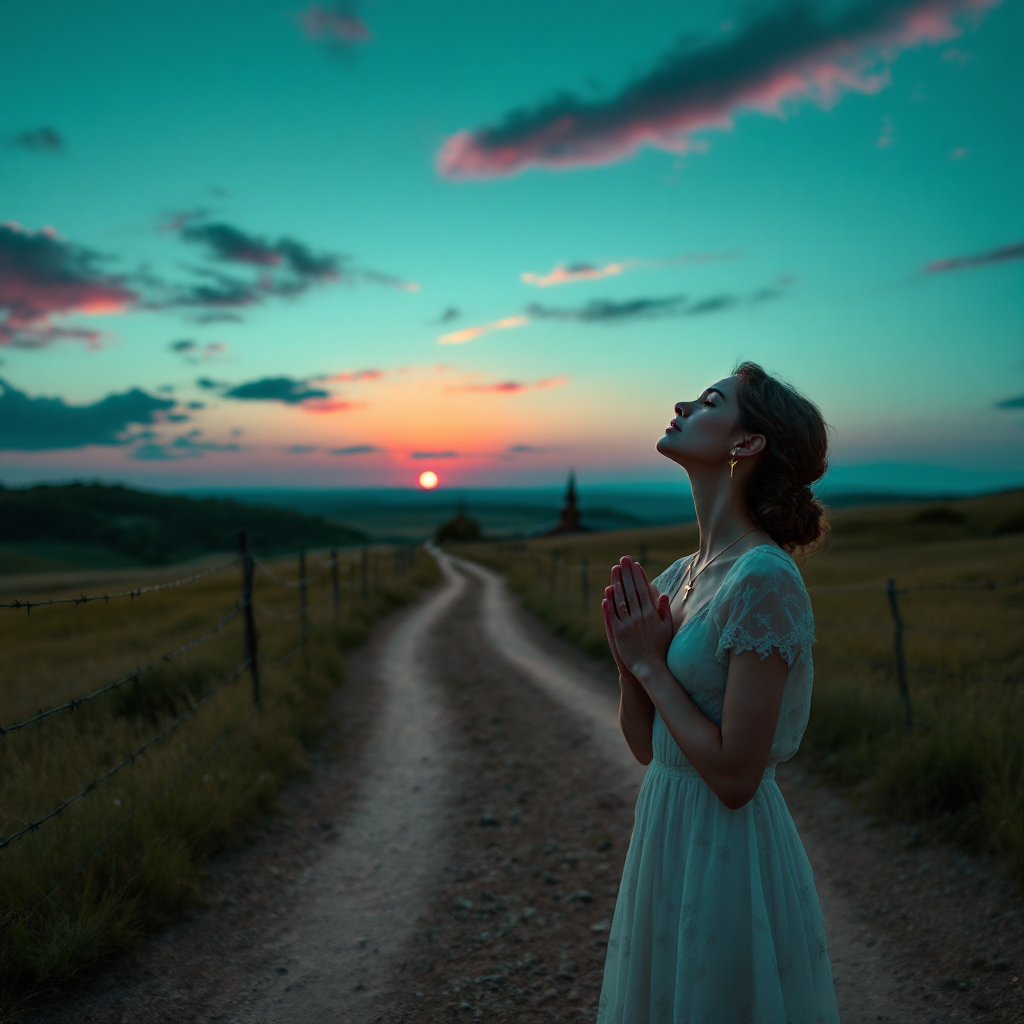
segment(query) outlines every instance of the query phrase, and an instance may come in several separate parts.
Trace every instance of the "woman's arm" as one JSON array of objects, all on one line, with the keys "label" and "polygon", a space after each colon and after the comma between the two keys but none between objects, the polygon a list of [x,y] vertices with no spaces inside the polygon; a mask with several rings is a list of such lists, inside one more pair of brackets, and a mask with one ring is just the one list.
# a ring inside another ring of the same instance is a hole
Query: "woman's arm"
[{"label": "woman's arm", "polygon": [[614,597],[610,627],[620,658],[648,695],[684,755],[727,807],[735,810],[751,800],[759,785],[768,759],[778,719],[788,669],[784,660],[776,653],[763,660],[753,651],[730,655],[721,726],[716,725],[702,713],[672,675],[665,663],[672,624],[667,627],[651,600],[648,584],[641,568],[625,557],[613,587]]}]

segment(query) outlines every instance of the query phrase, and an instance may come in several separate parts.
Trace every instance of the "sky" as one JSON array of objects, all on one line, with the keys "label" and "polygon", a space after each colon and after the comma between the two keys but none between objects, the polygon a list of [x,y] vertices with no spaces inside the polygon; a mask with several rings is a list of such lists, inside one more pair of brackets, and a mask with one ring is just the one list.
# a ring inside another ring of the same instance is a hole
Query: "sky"
[{"label": "sky", "polygon": [[743,359],[754,359],[816,400],[833,429],[833,465],[867,485],[918,471],[998,485],[1024,473],[1024,0],[869,0],[795,3],[442,0],[331,5],[275,0],[0,0],[0,483],[100,479],[168,489],[202,486],[409,487],[428,469],[446,486],[529,486],[561,481],[572,467],[586,484],[665,482],[680,474],[653,451],[678,399],[692,399]]}]

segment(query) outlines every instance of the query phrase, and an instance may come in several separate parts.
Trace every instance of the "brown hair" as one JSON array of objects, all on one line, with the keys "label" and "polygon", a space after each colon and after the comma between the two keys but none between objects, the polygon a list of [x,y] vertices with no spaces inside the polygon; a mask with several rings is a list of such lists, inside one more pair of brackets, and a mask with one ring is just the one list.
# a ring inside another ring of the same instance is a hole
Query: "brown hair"
[{"label": "brown hair", "polygon": [[827,468],[828,428],[818,407],[794,388],[768,373],[757,363],[741,362],[733,372],[739,381],[737,394],[740,427],[747,431],[764,435],[766,443],[748,480],[746,495],[749,513],[753,522],[787,551],[815,543],[827,529],[824,506],[813,496],[809,486],[824,475]]}]

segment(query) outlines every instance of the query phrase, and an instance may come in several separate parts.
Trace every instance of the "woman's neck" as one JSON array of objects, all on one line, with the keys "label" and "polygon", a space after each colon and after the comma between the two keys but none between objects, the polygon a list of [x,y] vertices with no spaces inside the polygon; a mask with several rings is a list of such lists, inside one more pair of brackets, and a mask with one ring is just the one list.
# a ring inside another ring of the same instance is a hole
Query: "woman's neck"
[{"label": "woman's neck", "polygon": [[700,538],[698,557],[702,562],[755,527],[746,506],[743,487],[740,480],[731,480],[716,467],[706,473],[696,469],[688,469]]}]

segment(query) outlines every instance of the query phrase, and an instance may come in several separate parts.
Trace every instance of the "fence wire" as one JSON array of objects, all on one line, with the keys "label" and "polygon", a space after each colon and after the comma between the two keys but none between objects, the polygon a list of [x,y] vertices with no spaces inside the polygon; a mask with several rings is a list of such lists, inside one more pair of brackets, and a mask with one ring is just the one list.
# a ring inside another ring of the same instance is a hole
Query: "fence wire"
[{"label": "fence wire", "polygon": [[82,595],[72,598],[53,598],[36,601],[29,600],[0,603],[0,609],[23,609],[29,612],[34,608],[55,605],[73,604],[78,605],[101,601],[107,602],[125,598],[133,599],[142,595],[183,586],[215,574],[241,561],[241,556],[234,557],[208,570],[179,579],[162,583],[134,588],[126,591],[111,594],[93,595]]},{"label": "fence wire", "polygon": [[310,585],[325,577],[327,573],[321,572],[314,576],[295,579],[286,579],[277,575],[263,561],[253,558],[253,564],[270,579],[279,585],[291,588],[297,588]]},{"label": "fence wire", "polygon": [[138,678],[145,673],[195,648],[220,631],[234,619],[245,607],[240,604],[205,633],[154,660],[145,666],[83,697],[76,698],[37,714],[23,721],[15,723],[5,728],[0,725],[0,740],[10,733],[41,721],[55,714],[69,710],[74,711],[79,707]]},{"label": "fence wire", "polygon": [[48,813],[29,823],[15,833],[0,839],[0,849],[4,848],[58,815],[69,806],[89,794],[100,784],[110,778],[147,751],[152,746],[179,726],[242,674],[251,662],[248,657],[241,661],[231,673],[217,684],[212,690],[181,713],[163,729],[122,760],[87,784],[80,792],[69,798]]},{"label": "fence wire", "polygon": [[86,854],[82,856],[75,866],[69,871],[41,897],[33,903],[14,910],[0,921],[0,928],[10,927],[36,910],[50,899],[68,882],[82,871],[88,864],[109,842],[140,815],[146,809],[167,796],[171,791],[176,786],[218,749],[233,729],[234,722],[227,727],[215,742],[208,747],[183,771],[173,778],[163,790],[134,807],[129,814],[108,831]]}]

